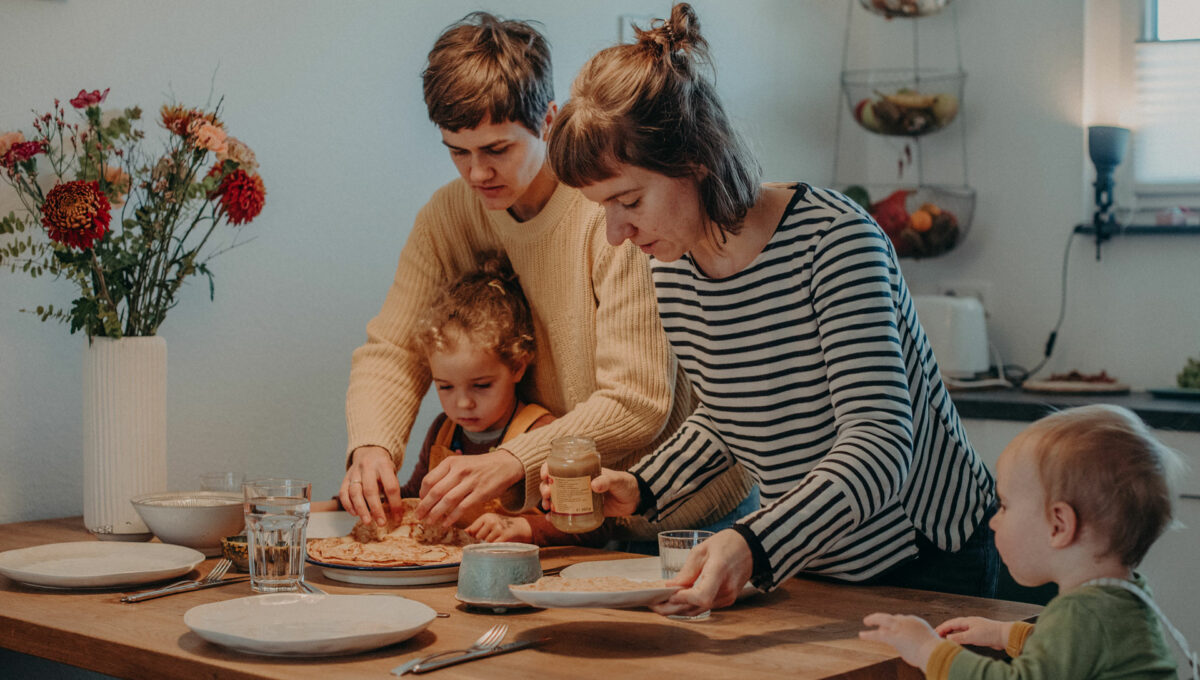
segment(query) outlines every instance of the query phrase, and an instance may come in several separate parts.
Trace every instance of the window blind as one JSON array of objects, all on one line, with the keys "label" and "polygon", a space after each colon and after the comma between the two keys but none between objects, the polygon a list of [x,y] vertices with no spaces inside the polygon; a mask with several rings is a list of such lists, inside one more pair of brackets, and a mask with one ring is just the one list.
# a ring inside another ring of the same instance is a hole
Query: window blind
[{"label": "window blind", "polygon": [[1136,45],[1135,68],[1137,106],[1139,121],[1133,144],[1134,170],[1138,184],[1200,185],[1200,40],[1141,42]]}]

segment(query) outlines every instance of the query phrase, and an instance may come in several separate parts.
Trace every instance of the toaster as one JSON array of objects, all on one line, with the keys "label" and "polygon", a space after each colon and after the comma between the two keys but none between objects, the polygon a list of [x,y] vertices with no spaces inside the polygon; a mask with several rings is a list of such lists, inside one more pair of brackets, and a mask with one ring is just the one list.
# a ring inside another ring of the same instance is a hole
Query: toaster
[{"label": "toaster", "polygon": [[925,331],[944,377],[962,379],[971,379],[989,371],[989,350],[984,309],[977,298],[965,296],[939,295],[915,295],[913,299],[920,322]]}]

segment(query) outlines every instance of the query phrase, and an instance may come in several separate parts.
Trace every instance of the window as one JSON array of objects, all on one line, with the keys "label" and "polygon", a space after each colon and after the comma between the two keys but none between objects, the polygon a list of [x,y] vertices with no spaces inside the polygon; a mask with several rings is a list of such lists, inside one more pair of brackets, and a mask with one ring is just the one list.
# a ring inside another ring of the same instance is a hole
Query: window
[{"label": "window", "polygon": [[1195,0],[1144,0],[1141,36],[1135,47],[1133,76],[1137,105],[1138,123],[1133,145],[1133,168],[1140,195],[1200,196],[1200,112],[1200,3]]}]

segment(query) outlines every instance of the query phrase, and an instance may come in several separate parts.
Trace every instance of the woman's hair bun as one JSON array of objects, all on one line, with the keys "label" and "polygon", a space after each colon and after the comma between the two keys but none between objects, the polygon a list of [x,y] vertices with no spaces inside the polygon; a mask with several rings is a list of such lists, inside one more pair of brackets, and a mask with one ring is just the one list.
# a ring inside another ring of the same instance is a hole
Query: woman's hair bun
[{"label": "woman's hair bun", "polygon": [[701,35],[699,20],[693,8],[687,3],[678,3],[673,6],[669,19],[656,19],[651,24],[651,28],[647,30],[635,29],[639,44],[646,46],[655,46],[669,56],[679,51],[704,54],[707,48],[707,43]]}]

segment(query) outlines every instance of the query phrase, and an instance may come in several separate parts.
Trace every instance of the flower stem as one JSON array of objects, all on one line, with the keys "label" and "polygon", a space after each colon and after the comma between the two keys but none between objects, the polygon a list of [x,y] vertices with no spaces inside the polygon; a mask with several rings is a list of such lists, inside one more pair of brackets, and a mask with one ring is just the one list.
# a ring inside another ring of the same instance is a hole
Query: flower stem
[{"label": "flower stem", "polygon": [[117,315],[117,308],[110,295],[100,264],[93,248],[89,250],[92,268],[97,280],[102,295],[104,299],[108,304],[114,315]]}]

